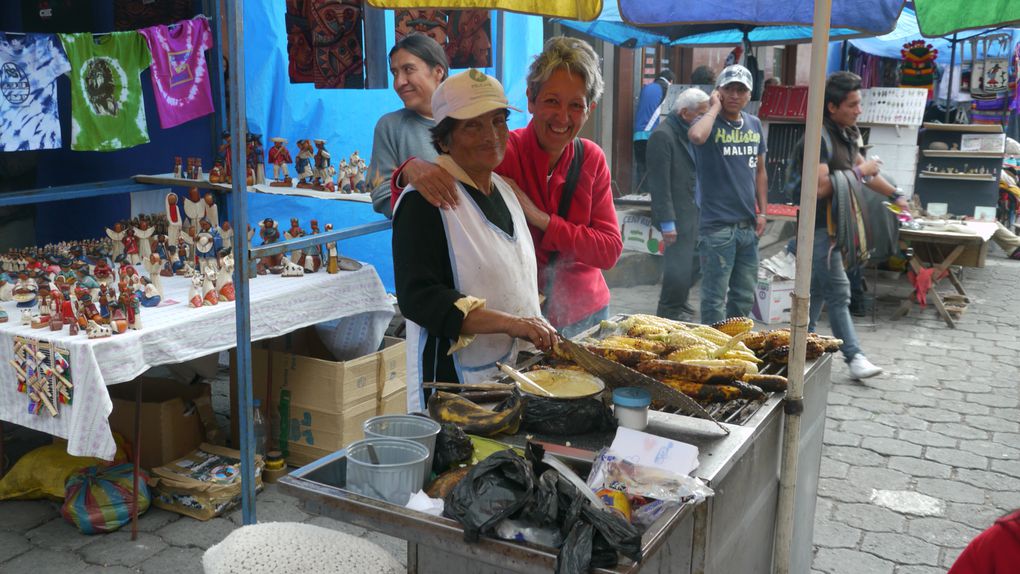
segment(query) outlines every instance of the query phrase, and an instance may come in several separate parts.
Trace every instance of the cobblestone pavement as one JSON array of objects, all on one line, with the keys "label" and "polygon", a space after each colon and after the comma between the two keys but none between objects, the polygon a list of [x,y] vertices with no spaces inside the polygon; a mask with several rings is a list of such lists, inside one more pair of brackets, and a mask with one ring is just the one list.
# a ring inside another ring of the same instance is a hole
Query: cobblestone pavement
[{"label": "cobblestone pavement", "polygon": [[[894,323],[887,319],[907,291],[904,280],[881,280],[877,326],[858,328],[863,347],[872,361],[886,368],[886,374],[862,383],[850,381],[842,362],[836,361],[829,403],[815,526],[814,572],[833,574],[932,574],[945,572],[968,541],[1000,515],[1020,505],[1020,413],[1018,406],[1018,309],[1011,298],[1020,275],[1020,263],[1007,260],[994,248],[984,269],[967,269],[965,281],[972,303],[955,330],[947,329],[932,308]],[[199,572],[202,553],[241,524],[240,510],[204,523],[153,508],[140,519],[140,537],[132,544],[128,532],[86,537],[61,518],[56,502],[0,502],[0,573],[67,574],[82,572],[127,572],[164,573]],[[298,521],[339,529],[373,539],[402,562],[406,561],[404,542],[303,512],[295,500],[269,485],[258,497],[258,518],[263,521]],[[613,289],[612,312],[655,312],[658,285]],[[214,407],[227,413],[224,384],[214,385]]]}]

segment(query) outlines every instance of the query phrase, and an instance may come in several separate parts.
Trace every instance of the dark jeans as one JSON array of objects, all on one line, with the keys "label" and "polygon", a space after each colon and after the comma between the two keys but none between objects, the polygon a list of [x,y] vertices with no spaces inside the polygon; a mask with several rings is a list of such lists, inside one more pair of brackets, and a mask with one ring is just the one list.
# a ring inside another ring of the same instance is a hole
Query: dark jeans
[{"label": "dark jeans", "polygon": [[648,140],[634,140],[633,145],[635,161],[635,185],[634,192],[637,193],[641,191],[643,182],[646,172],[646,153]]},{"label": "dark jeans", "polygon": [[690,290],[697,281],[700,274],[700,267],[696,247],[696,237],[680,237],[677,242],[666,248],[663,255],[663,272],[662,285],[656,314],[661,317],[672,319],[692,320],[691,309],[688,304]]},{"label": "dark jeans", "polygon": [[699,237],[698,247],[702,272],[700,321],[705,324],[712,324],[728,317],[749,316],[754,301],[759,259],[758,254],[758,240],[753,222],[720,227]]}]

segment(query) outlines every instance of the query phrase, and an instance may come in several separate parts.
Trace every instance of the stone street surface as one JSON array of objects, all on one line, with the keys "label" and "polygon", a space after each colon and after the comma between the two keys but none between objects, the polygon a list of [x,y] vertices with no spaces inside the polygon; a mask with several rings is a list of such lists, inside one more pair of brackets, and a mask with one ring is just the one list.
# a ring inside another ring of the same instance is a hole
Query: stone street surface
[{"label": "stone street surface", "polygon": [[[865,326],[872,318],[855,318],[864,351],[874,363],[886,368],[886,374],[862,383],[850,381],[843,361],[835,361],[828,411],[815,523],[813,572],[832,574],[943,574],[970,540],[1005,512],[1020,507],[1020,413],[1018,406],[1019,305],[1015,301],[1020,262],[1006,260],[1002,252],[992,247],[985,269],[967,269],[964,280],[971,302],[955,330],[947,329],[932,307],[893,323],[888,317],[908,291],[905,278],[880,281],[877,326]],[[84,536],[61,518],[57,502],[0,502],[0,573],[69,574],[80,572],[128,572],[163,573],[200,572],[202,553],[241,524],[239,509],[205,523],[153,508],[141,517],[138,541],[131,542],[128,528],[110,535]],[[404,564],[406,545],[401,541],[303,512],[295,501],[270,484],[257,498],[260,521],[298,521],[334,528],[373,539]],[[658,285],[613,289],[612,312],[655,313]],[[217,411],[226,412],[225,381],[218,381],[214,389]]]}]

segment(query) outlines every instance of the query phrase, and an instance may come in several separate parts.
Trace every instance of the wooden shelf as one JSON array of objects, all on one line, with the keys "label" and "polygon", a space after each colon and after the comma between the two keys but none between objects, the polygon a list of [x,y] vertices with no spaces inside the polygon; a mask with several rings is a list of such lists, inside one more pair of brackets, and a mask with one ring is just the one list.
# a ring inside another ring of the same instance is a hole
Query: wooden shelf
[{"label": "wooden shelf", "polygon": [[956,150],[922,150],[923,155],[927,157],[962,158],[974,158],[997,159],[1002,159],[1005,155],[1001,152],[962,151]]},{"label": "wooden shelf", "polygon": [[956,174],[940,173],[924,171],[920,171],[919,178],[942,179],[980,181],[997,181],[997,178],[995,174],[964,174],[960,173]]},{"label": "wooden shelf", "polygon": [[998,125],[947,124],[931,123],[924,123],[923,126],[927,130],[969,133],[1003,133],[1002,127]]},{"label": "wooden shelf", "polygon": [[174,177],[172,173],[164,173],[166,174],[136,175],[133,178],[135,182],[156,185],[160,185],[204,189],[222,191],[231,191],[231,184],[215,183],[208,182],[208,173],[203,173],[201,179],[197,180],[178,178]]}]

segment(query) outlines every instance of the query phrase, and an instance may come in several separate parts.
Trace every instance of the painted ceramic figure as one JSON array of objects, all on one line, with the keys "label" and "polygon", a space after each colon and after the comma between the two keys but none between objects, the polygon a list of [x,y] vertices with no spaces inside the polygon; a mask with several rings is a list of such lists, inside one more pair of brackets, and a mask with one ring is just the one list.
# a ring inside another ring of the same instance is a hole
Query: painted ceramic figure
[{"label": "painted ceramic figure", "polygon": [[164,263],[159,254],[153,253],[143,263],[144,267],[149,275],[149,284],[152,284],[161,298],[163,295],[161,272],[164,267]]},{"label": "painted ceramic figure", "polygon": [[311,142],[306,139],[297,140],[299,150],[295,165],[298,181],[297,186],[305,188],[315,188],[314,179],[315,175],[314,168],[314,153]]},{"label": "painted ceramic figure", "polygon": [[211,268],[215,272],[217,267],[216,258],[216,254],[220,247],[218,233],[211,225],[209,221],[204,219],[200,222],[201,230],[193,237],[193,244],[199,268],[203,270]]},{"label": "painted ceramic figure", "polygon": [[333,176],[335,172],[331,164],[331,155],[326,148],[326,140],[318,139],[314,141],[316,147],[315,162],[316,183],[324,189],[329,190],[333,187]]},{"label": "painted ceramic figure", "polygon": [[221,258],[221,265],[216,280],[216,289],[220,297],[226,301],[235,301],[235,291],[232,276],[234,268],[234,261],[228,250],[224,250],[224,254]]},{"label": "painted ceramic figure", "polygon": [[27,308],[35,306],[37,303],[39,288],[35,280],[23,272],[19,277],[13,288],[13,298],[19,308]]},{"label": "painted ceramic figure", "polygon": [[219,299],[218,292],[215,287],[216,279],[216,270],[211,267],[206,267],[203,273],[202,294],[203,292],[203,305],[207,306],[216,305]]},{"label": "painted ceramic figure", "polygon": [[[278,227],[278,223],[269,218],[267,218],[259,223],[259,235],[262,240],[262,245],[266,245],[274,243],[280,240],[281,235]],[[282,258],[282,254],[271,255],[260,259],[258,274],[264,274],[280,266]]]},{"label": "painted ceramic figure", "polygon": [[224,182],[228,183],[231,182],[232,171],[231,158],[231,151],[230,147],[231,143],[231,135],[229,131],[222,131],[221,136],[222,142],[218,149],[217,161],[220,161],[223,167],[223,174]]},{"label": "painted ceramic figure", "polygon": [[225,221],[220,226],[218,231],[223,249],[233,249],[233,240],[234,232],[229,222]]},{"label": "painted ceramic figure", "polygon": [[289,151],[286,147],[287,140],[280,137],[273,137],[271,140],[273,144],[268,153],[269,162],[273,167],[273,177],[274,181],[269,185],[273,186],[290,186],[291,184],[287,165],[293,162]]},{"label": "painted ceramic figure", "polygon": [[107,228],[105,230],[107,237],[109,237],[111,241],[111,255],[114,259],[125,251],[123,241],[126,233],[122,224],[118,222],[114,224],[113,229]]},{"label": "painted ceramic figure", "polygon": [[178,203],[178,196],[174,193],[168,193],[166,197],[167,241],[171,244],[176,244],[181,232],[183,222],[180,207]]},{"label": "painted ceramic figure", "polygon": [[265,162],[264,164],[265,153],[263,144],[261,140],[261,134],[253,133],[249,133],[248,139],[247,161],[254,174],[254,184],[265,184]]},{"label": "painted ceramic figure", "polygon": [[136,295],[141,306],[148,307],[155,307],[159,305],[162,297],[159,290],[150,279],[145,279],[141,290],[136,292]]},{"label": "painted ceramic figure", "polygon": [[189,306],[194,307],[203,307],[203,294],[202,290],[204,279],[203,275],[199,273],[193,273],[190,277],[190,286],[188,298]]},{"label": "painted ceramic figure", "polygon": [[214,228],[219,226],[218,206],[216,202],[215,197],[211,192],[207,192],[203,198],[203,203],[202,207],[203,211],[203,216],[199,219],[203,218],[209,221]]},{"label": "painted ceramic figure", "polygon": [[183,228],[198,227],[198,221],[205,217],[206,211],[199,189],[196,187],[191,187],[188,192],[188,197],[184,199],[184,207],[185,219]]},{"label": "painted ceramic figure", "polygon": [[[327,263],[326,268],[328,273],[333,274],[338,273],[338,253],[336,241],[324,243]],[[327,223],[324,228],[325,232],[327,233],[333,230],[333,224]]]},{"label": "painted ceramic figure", "polygon": [[359,155],[356,149],[350,157],[349,165],[353,172],[350,177],[352,192],[364,192],[365,187],[364,176],[367,171],[367,167],[366,163]]}]

